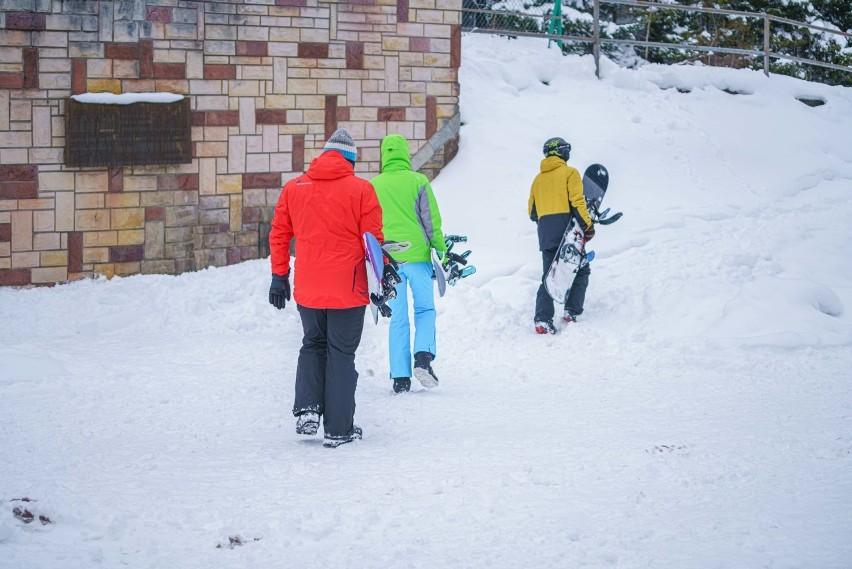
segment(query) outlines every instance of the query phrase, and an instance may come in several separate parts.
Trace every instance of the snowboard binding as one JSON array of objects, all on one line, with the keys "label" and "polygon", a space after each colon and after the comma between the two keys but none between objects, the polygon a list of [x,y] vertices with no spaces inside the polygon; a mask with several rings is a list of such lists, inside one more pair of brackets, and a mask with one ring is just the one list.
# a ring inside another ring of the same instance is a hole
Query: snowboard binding
[{"label": "snowboard binding", "polygon": [[476,272],[475,266],[467,266],[468,262],[468,257],[473,251],[468,250],[460,254],[451,251],[455,243],[467,243],[467,236],[453,235],[446,235],[445,240],[447,248],[442,260],[442,265],[447,275],[446,280],[447,284],[454,286],[460,279],[468,277]]},{"label": "snowboard binding", "polygon": [[386,250],[384,254],[386,261],[384,265],[381,281],[381,296],[375,293],[371,293],[370,298],[371,302],[376,305],[381,316],[390,318],[392,314],[392,310],[387,304],[388,300],[396,298],[396,285],[402,282],[401,278],[398,273],[398,264]]}]

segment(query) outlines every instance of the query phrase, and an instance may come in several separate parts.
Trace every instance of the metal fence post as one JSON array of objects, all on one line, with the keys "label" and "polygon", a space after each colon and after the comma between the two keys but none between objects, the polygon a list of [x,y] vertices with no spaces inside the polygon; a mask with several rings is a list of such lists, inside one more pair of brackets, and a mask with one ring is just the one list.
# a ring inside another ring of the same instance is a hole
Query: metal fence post
[{"label": "metal fence post", "polygon": [[596,77],[600,80],[600,25],[599,0],[594,0],[593,15],[594,22],[593,29],[594,39],[593,50],[596,72]]},{"label": "metal fence post", "polygon": [[764,14],[764,72],[767,77],[769,76],[769,64],[770,42],[770,20],[768,14]]}]

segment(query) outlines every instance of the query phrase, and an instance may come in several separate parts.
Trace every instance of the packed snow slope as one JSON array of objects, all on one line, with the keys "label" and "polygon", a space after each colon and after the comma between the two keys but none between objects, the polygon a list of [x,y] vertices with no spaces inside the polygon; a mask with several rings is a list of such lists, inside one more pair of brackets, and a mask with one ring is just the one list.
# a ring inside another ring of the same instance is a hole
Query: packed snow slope
[{"label": "packed snow slope", "polygon": [[[387,378],[387,321],[367,324],[356,362],[360,372],[356,419],[365,439],[330,452],[315,438],[298,437],[290,411],[301,327],[293,305],[280,312],[268,305],[269,260],[181,275],[102,279],[34,290],[0,289],[0,566],[17,568],[142,567],[217,567],[714,568],[743,567],[839,569],[852,567],[852,122],[852,90],[739,70],[653,66],[631,71],[605,64],[597,81],[591,57],[563,57],[543,42],[474,36],[463,38],[461,146],[457,157],[433,183],[448,232],[468,234],[478,272],[438,301],[440,387],[394,396]],[[525,204],[545,139],[559,135],[573,143],[572,165],[605,164],[612,177],[605,205],[625,213],[619,223],[599,228],[585,314],[555,337],[534,335],[531,316],[542,264]],[[23,524],[11,513],[22,506],[55,522]],[[826,101],[809,108],[796,97]]]}]

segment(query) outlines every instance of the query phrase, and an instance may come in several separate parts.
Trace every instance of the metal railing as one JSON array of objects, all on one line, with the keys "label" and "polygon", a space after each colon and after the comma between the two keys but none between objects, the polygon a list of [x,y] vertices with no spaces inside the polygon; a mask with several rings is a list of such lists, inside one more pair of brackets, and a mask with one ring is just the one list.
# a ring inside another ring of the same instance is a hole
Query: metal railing
[{"label": "metal railing", "polygon": [[[561,10],[538,14],[527,11],[494,9],[492,0],[463,0],[463,29],[470,32],[529,37],[545,37],[549,40],[586,43],[592,43],[596,69],[596,77],[600,78],[600,44],[622,45],[750,56],[763,56],[763,72],[768,76],[770,72],[770,59],[778,59],[852,73],[852,67],[789,55],[771,51],[772,26],[773,22],[824,32],[852,39],[851,33],[763,13],[748,12],[709,7],[666,4],[644,0],[594,0],[592,36],[565,35],[561,33],[561,23],[554,29],[552,25],[549,31],[545,30],[544,22],[561,16]],[[601,38],[600,3],[642,8],[707,13],[763,20],[763,49],[759,50],[695,44],[683,44],[640,40],[629,38]],[[497,21],[496,15],[508,19],[541,19],[542,23],[534,30],[516,26],[502,28],[494,25]],[[484,26],[479,23],[491,23],[491,26]]]}]

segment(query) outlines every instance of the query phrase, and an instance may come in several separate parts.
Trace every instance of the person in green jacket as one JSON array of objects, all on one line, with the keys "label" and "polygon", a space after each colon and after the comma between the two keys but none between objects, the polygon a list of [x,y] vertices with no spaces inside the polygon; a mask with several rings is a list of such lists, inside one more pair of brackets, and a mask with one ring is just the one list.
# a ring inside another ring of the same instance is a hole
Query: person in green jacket
[{"label": "person in green jacket", "polygon": [[431,248],[442,255],[446,250],[439,209],[427,177],[421,173],[412,171],[408,141],[402,135],[392,134],[385,137],[381,144],[382,172],[371,180],[383,211],[383,229],[385,244],[389,246],[389,252],[399,264],[398,272],[402,281],[396,285],[397,297],[388,301],[392,313],[389,330],[389,347],[390,375],[396,393],[410,390],[412,370],[412,353],[408,303],[408,287],[411,289],[414,313],[414,364],[413,373],[423,386],[429,388],[437,386],[438,379],[430,363],[436,358],[436,317],[433,286],[433,268],[431,258]]}]

